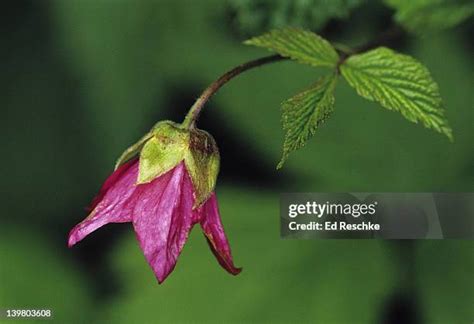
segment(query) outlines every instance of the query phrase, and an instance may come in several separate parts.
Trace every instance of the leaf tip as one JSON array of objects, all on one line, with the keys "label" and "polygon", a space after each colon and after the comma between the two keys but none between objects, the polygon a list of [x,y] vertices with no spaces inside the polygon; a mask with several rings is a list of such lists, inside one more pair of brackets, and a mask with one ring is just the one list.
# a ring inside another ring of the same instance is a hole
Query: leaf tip
[{"label": "leaf tip", "polygon": [[287,152],[283,152],[283,154],[281,158],[276,167],[276,170],[278,170],[282,169],[287,159],[288,155],[288,153]]},{"label": "leaf tip", "polygon": [[245,45],[254,45],[254,38],[249,38],[251,39],[244,40],[242,43]]},{"label": "leaf tip", "polygon": [[452,133],[452,129],[450,128],[449,128],[445,130],[444,133],[448,138],[448,139],[452,144],[454,141],[454,137]]}]

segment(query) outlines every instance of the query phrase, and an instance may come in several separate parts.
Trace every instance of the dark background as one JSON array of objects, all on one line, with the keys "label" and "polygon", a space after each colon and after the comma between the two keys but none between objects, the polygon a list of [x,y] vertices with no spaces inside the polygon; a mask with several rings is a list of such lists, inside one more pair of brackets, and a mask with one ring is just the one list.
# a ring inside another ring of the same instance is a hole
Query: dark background
[{"label": "dark background", "polygon": [[455,143],[357,96],[342,78],[337,85],[335,113],[306,147],[292,155],[282,171],[275,171],[282,144],[279,103],[313,82],[324,71],[285,61],[247,73],[226,86],[207,106],[198,125],[214,134],[221,151],[222,167],[217,188],[222,216],[237,265],[245,269],[235,278],[219,267],[198,228],[193,231],[173,274],[159,287],[139,248],[130,224],[107,225],[70,250],[66,247],[67,231],[86,216],[85,208],[111,170],[118,155],[160,119],[180,120],[203,88],[228,68],[268,53],[240,44],[247,37],[276,25],[289,23],[313,29],[333,41],[356,45],[375,37],[391,23],[392,11],[375,1],[360,4],[341,17],[298,21],[262,18],[273,9],[259,6],[257,17],[235,4],[240,1],[110,1],[23,1],[4,1],[1,6],[0,96],[2,153],[2,176],[0,244],[0,308],[52,308],[55,322],[139,323],[156,322],[280,322],[362,323],[381,322],[471,323],[474,318],[473,241],[321,241],[280,240],[278,200],[280,192],[345,192],[356,191],[417,192],[472,191],[474,182],[473,105],[472,20],[450,30],[419,38],[406,34],[391,44],[394,49],[414,56],[427,65],[442,92]]}]

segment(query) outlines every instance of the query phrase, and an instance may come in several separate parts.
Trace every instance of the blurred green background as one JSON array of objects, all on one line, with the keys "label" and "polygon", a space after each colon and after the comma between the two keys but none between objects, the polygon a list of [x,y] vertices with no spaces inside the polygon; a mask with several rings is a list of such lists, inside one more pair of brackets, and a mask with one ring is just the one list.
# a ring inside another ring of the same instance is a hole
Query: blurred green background
[{"label": "blurred green background", "polygon": [[385,322],[470,323],[474,320],[473,241],[309,241],[281,240],[279,236],[279,193],[294,191],[346,192],[351,191],[403,192],[472,191],[474,182],[473,117],[473,21],[468,21],[451,30],[420,38],[404,35],[392,47],[414,56],[426,64],[440,87],[456,142],[450,143],[443,137],[357,96],[342,79],[337,86],[335,113],[305,148],[292,155],[282,171],[275,171],[282,144],[279,103],[305,87],[325,72],[285,61],[240,76],[220,91],[205,109],[199,125],[214,135],[222,151],[222,168],[217,189],[223,219],[237,265],[245,268],[237,278],[220,269],[198,228],[193,231],[173,274],[159,287],[138,246],[130,224],[107,225],[70,250],[66,246],[67,232],[87,214],[84,209],[112,169],[116,157],[160,119],[180,120],[203,88],[228,68],[268,53],[241,45],[242,40],[269,27],[290,23],[313,29],[329,39],[354,45],[372,38],[388,26],[393,12],[376,1],[350,1],[344,10],[323,11],[345,1],[321,2],[309,19],[302,19],[306,9],[286,13],[285,1],[275,1],[276,8],[252,5],[249,1],[190,0],[134,1],[117,0],[4,1],[2,8],[0,65],[2,169],[0,248],[0,308],[52,308],[56,323],[272,322],[367,323]]}]

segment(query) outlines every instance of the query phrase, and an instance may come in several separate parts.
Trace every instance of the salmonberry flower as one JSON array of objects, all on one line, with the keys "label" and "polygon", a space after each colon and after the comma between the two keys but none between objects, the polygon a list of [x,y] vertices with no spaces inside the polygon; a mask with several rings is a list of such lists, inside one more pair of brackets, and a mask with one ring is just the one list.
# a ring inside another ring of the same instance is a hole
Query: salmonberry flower
[{"label": "salmonberry flower", "polygon": [[110,175],[101,188],[97,197],[93,200],[90,215],[70,231],[68,245],[71,247],[95,230],[109,223],[132,223],[141,248],[159,283],[163,282],[172,271],[193,226],[199,223],[218,262],[230,273],[236,275],[242,270],[234,266],[229,244],[220,218],[217,201],[214,189],[219,168],[219,153],[213,137],[206,132],[193,127],[189,129],[168,121],[159,123],[137,143],[125,151],[119,159],[114,172]]}]

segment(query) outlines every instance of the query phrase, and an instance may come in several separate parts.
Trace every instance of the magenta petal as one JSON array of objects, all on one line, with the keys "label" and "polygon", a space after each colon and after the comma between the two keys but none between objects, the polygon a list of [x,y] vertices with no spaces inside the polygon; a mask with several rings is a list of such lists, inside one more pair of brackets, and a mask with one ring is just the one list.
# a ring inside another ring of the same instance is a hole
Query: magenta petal
[{"label": "magenta petal", "polygon": [[133,213],[133,223],[139,242],[147,261],[154,271],[159,283],[163,282],[174,268],[193,224],[192,216],[193,196],[193,189],[191,181],[183,162],[173,169],[149,183],[140,185],[136,195],[137,201]]},{"label": "magenta petal", "polygon": [[98,195],[94,200],[92,204],[93,209],[89,216],[71,230],[69,234],[68,246],[71,247],[92,232],[106,224],[111,223],[131,222],[131,211],[133,207],[133,201],[131,198],[136,188],[135,184],[138,173],[138,160],[133,160],[123,165],[118,169],[112,173],[104,183]]},{"label": "magenta petal", "polygon": [[216,257],[220,265],[230,273],[236,275],[241,272],[241,268],[236,268],[233,263],[230,247],[224,231],[219,212],[218,205],[215,193],[213,192],[211,196],[197,212],[199,216],[201,226],[207,239],[212,251]]},{"label": "magenta petal", "polygon": [[92,211],[104,197],[108,190],[113,187],[124,174],[128,172],[131,167],[137,162],[137,159],[132,159],[122,165],[113,172],[104,182],[98,193],[94,198],[89,206],[87,207],[88,211]]}]

